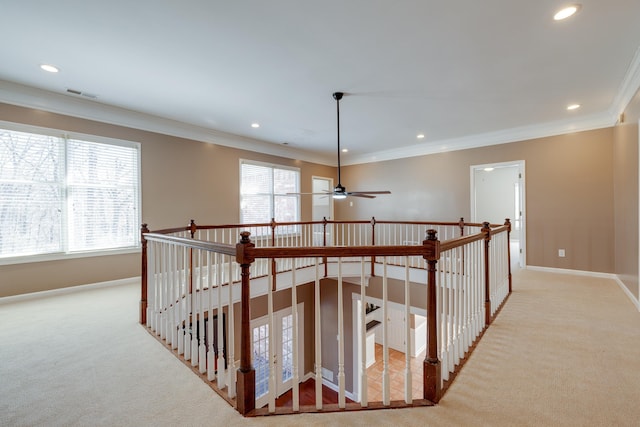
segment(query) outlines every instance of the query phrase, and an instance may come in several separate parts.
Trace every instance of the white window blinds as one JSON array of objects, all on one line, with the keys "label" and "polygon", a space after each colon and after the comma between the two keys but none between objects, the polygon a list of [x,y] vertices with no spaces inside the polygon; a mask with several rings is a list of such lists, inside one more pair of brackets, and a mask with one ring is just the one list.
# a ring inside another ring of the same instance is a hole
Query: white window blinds
[{"label": "white window blinds", "polygon": [[293,169],[242,160],[241,165],[241,192],[240,196],[241,208],[241,224],[269,223],[273,217],[278,222],[295,222],[300,221],[299,196],[290,194],[299,192],[300,173],[298,169]]},{"label": "white window blinds", "polygon": [[8,130],[0,130],[0,258],[7,258],[37,255],[130,248],[138,247],[139,217],[139,149],[137,144],[118,145],[69,139]]}]

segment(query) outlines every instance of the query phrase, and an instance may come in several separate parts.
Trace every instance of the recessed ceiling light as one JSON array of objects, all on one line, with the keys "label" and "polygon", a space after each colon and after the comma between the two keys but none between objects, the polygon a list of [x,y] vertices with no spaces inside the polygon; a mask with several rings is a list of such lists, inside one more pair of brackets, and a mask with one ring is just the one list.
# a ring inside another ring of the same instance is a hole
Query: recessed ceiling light
[{"label": "recessed ceiling light", "polygon": [[574,4],[565,7],[557,12],[554,16],[554,20],[558,21],[566,19],[572,16],[580,9],[580,5],[576,4]]},{"label": "recessed ceiling light", "polygon": [[347,153],[349,150],[347,148],[343,148],[341,151],[344,153]]},{"label": "recessed ceiling light", "polygon": [[251,126],[253,128],[259,128],[260,126],[260,124],[258,123],[252,123]]},{"label": "recessed ceiling light", "polygon": [[483,171],[489,172],[494,170],[494,168],[492,167],[488,167],[483,169],[485,170]]},{"label": "recessed ceiling light", "polygon": [[425,136],[424,134],[418,134],[417,137],[418,139],[422,139],[426,137]]},{"label": "recessed ceiling light", "polygon": [[580,108],[580,104],[572,104],[567,106],[567,110],[572,111],[570,110],[575,110],[579,108]]},{"label": "recessed ceiling light", "polygon": [[39,67],[43,70],[51,73],[55,73],[59,72],[59,69],[56,67],[52,65],[48,64],[43,64]]}]

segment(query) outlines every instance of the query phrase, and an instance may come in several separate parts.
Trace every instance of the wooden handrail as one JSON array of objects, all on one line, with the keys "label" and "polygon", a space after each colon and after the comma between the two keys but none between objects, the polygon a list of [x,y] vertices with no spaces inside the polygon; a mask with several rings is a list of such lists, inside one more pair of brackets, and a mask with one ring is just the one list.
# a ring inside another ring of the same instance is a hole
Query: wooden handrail
[{"label": "wooden handrail", "polygon": [[152,232],[143,234],[144,238],[148,241],[152,241],[172,243],[181,246],[213,252],[219,253],[232,256],[236,256],[236,246],[234,245],[218,243],[214,243],[196,239],[185,238]]}]

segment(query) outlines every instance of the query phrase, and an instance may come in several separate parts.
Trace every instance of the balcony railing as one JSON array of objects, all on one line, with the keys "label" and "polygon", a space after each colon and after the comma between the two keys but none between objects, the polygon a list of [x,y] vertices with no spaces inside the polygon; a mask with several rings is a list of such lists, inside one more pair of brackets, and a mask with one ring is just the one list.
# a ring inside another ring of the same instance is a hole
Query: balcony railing
[{"label": "balcony railing", "polygon": [[[142,291],[140,321],[157,337],[243,415],[253,415],[427,405],[437,403],[473,347],[511,291],[509,248],[510,221],[503,225],[434,222],[394,222],[373,220],[367,221],[332,221],[238,225],[197,226],[192,220],[188,226],[151,232],[144,224],[142,231]],[[390,350],[404,350],[405,362],[401,376],[390,364]],[[382,348],[381,368],[375,373],[368,367],[374,342]],[[311,398],[300,395],[301,384],[314,383]],[[330,403],[322,403],[326,388],[334,391],[335,399]],[[283,407],[281,394],[287,390],[291,397]],[[400,322],[392,321],[393,313],[399,314]],[[417,354],[423,362],[416,363]]]}]

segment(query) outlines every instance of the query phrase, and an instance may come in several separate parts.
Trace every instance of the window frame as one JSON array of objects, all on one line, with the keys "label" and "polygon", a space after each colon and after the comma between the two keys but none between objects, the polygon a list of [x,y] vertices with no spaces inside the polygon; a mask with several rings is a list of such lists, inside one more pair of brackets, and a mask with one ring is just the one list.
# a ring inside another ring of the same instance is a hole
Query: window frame
[{"label": "window frame", "polygon": [[[239,223],[243,225],[251,225],[251,223],[243,224],[242,205],[243,197],[242,188],[243,180],[242,165],[244,164],[282,170],[293,171],[298,174],[297,190],[300,191],[302,176],[301,170],[297,167],[285,165],[240,158],[239,163]],[[270,202],[271,211],[269,221],[274,218],[275,210],[275,196],[282,196],[282,194],[274,194],[274,182],[271,183]],[[302,222],[301,199],[299,194],[296,195],[296,209],[299,217],[295,220],[286,222]],[[282,233],[275,234],[280,237],[297,235],[301,233],[300,226],[293,226],[295,230]],[[271,236],[271,229],[269,229],[267,234],[256,235],[257,238]]]},{"label": "window frame", "polygon": [[0,121],[0,128],[6,130],[40,135],[65,139],[64,158],[64,198],[61,203],[63,207],[62,240],[62,251],[45,253],[40,254],[0,257],[0,266],[7,265],[74,259],[114,255],[140,253],[141,243],[139,238],[135,238],[135,244],[131,246],[108,249],[104,249],[77,251],[69,251],[69,236],[70,226],[68,222],[69,196],[67,173],[68,154],[66,145],[68,140],[73,140],[131,148],[137,150],[137,174],[136,178],[137,190],[137,212],[136,219],[137,227],[139,231],[142,221],[142,207],[141,144],[137,142],[75,132],[69,132],[63,130],[10,122]]}]

